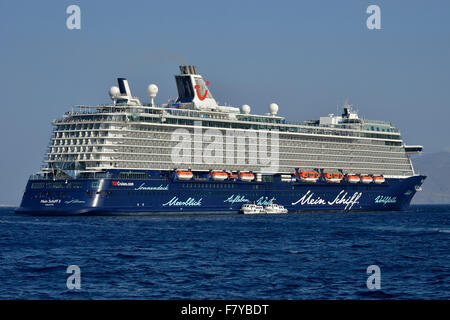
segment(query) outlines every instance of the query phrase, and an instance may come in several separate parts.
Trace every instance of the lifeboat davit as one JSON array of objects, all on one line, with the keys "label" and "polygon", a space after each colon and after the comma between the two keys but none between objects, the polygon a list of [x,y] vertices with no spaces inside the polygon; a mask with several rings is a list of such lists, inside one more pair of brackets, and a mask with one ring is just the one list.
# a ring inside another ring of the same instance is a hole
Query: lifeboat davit
[{"label": "lifeboat davit", "polygon": [[299,173],[300,179],[301,181],[308,182],[315,182],[319,179],[320,175],[318,172],[301,172]]},{"label": "lifeboat davit", "polygon": [[228,174],[224,172],[220,171],[212,171],[210,174],[210,176],[213,180],[217,180],[222,181],[227,179],[228,178]]},{"label": "lifeboat davit", "polygon": [[250,181],[254,180],[254,174],[250,173],[240,172],[239,175],[239,179],[242,181]]},{"label": "lifeboat davit", "polygon": [[182,180],[189,180],[193,178],[193,173],[190,171],[184,171],[178,170],[177,169],[176,174],[177,179]]},{"label": "lifeboat davit", "polygon": [[373,180],[374,179],[370,176],[366,175],[361,175],[361,181],[362,183],[366,183],[367,184],[372,182]]},{"label": "lifeboat davit", "polygon": [[373,182],[377,184],[380,184],[385,182],[385,178],[382,176],[374,176],[373,178]]},{"label": "lifeboat davit", "polygon": [[349,183],[358,183],[360,181],[360,177],[357,175],[347,174],[346,179]]},{"label": "lifeboat davit", "polygon": [[228,177],[230,180],[234,180],[238,179],[238,175],[235,173],[231,172],[227,172],[228,176]]},{"label": "lifeboat davit", "polygon": [[335,173],[327,172],[323,174],[327,182],[338,183],[340,183],[343,178],[344,177],[342,173]]}]

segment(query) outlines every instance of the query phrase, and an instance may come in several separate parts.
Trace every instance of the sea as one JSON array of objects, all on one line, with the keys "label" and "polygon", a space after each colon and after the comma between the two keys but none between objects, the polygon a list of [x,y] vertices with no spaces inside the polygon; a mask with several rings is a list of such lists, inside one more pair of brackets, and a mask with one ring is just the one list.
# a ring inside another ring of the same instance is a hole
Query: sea
[{"label": "sea", "polygon": [[197,299],[201,300],[224,299],[267,299],[271,300],[314,299],[450,299],[450,205],[415,205],[406,212],[291,213],[282,215],[214,215],[198,214],[126,216],[34,217],[14,214],[14,208],[0,207],[0,299]]}]

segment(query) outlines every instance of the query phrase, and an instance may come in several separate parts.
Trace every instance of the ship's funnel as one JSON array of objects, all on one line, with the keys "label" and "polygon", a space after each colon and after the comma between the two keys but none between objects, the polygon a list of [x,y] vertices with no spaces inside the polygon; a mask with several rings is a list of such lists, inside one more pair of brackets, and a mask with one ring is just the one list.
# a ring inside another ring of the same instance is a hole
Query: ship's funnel
[{"label": "ship's funnel", "polygon": [[136,105],[141,105],[141,104],[138,98],[134,97],[132,97],[130,88],[128,82],[126,78],[118,78],[118,88],[113,86],[110,90],[110,95],[114,102],[114,104],[119,103],[119,104]]},{"label": "ship's funnel", "polygon": [[203,78],[198,72],[196,67],[189,65],[183,65],[179,66],[181,74],[175,76],[178,92],[178,97],[177,102],[186,103],[193,103],[197,109],[216,109],[218,105],[212,95],[210,90],[208,86],[210,82],[202,80]]},{"label": "ship's funnel", "polygon": [[195,66],[187,65],[183,65],[179,66],[181,74],[186,75],[192,74],[194,75],[198,74],[197,69]]},{"label": "ship's funnel", "polygon": [[131,93],[130,88],[128,82],[126,78],[118,78],[118,82],[120,93],[122,96],[126,96],[131,97]]}]

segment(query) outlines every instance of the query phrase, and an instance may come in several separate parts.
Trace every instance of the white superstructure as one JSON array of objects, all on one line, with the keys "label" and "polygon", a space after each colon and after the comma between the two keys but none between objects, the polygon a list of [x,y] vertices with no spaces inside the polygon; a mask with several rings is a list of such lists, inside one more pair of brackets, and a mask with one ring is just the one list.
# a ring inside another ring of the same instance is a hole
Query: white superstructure
[{"label": "white superstructure", "polygon": [[[279,155],[277,173],[293,173],[295,168],[310,170],[319,168],[325,172],[360,173],[390,177],[407,177],[414,174],[410,160],[399,132],[391,123],[363,119],[348,105],[344,105],[344,113],[339,116],[330,115],[317,120],[294,124],[278,115],[278,105],[271,104],[267,115],[251,114],[249,105],[244,105],[240,108],[219,105],[213,97],[206,83],[193,66],[180,66],[181,74],[175,77],[178,90],[177,102],[157,106],[153,101],[158,91],[156,85],[149,86],[148,90],[152,103],[143,105],[138,98],[132,97],[127,79],[119,78],[119,87],[111,88],[110,93],[113,103],[109,105],[75,107],[62,118],[54,121],[54,129],[43,171],[60,170],[70,175],[88,174],[108,169],[159,169],[188,168],[194,170],[218,170],[260,172],[265,165],[261,159],[269,158],[276,148]],[[174,138],[174,133],[181,129],[189,140],[186,145],[189,150],[182,158],[184,162],[174,164],[173,151],[182,141]],[[233,158],[223,157],[222,163],[215,157],[205,157],[205,152],[213,141],[222,145],[224,150],[233,151]],[[267,147],[263,150],[251,144],[256,134],[259,146],[264,141]],[[278,146],[273,145],[276,133]]]}]

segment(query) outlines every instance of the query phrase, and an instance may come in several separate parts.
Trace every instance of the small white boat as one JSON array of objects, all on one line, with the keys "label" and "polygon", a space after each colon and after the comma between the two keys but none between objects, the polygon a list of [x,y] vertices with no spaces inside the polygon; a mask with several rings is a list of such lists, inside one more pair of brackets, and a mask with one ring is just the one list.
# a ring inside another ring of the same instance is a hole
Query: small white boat
[{"label": "small white boat", "polygon": [[243,204],[240,210],[243,214],[261,214],[265,213],[264,208],[264,207],[259,205],[253,204]]},{"label": "small white boat", "polygon": [[284,208],[284,206],[277,204],[269,204],[264,207],[264,209],[265,213],[270,214],[288,213],[288,210]]}]

